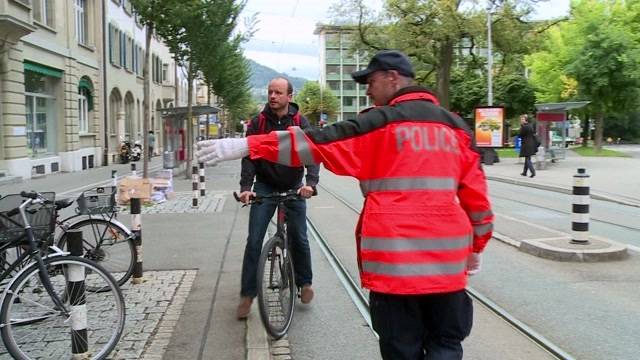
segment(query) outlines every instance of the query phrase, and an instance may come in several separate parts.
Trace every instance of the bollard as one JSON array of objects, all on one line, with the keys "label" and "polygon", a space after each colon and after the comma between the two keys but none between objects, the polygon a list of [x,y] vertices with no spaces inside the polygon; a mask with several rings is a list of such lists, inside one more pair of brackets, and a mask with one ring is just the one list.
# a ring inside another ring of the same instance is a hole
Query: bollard
[{"label": "bollard", "polygon": [[117,180],[117,170],[113,170],[111,171],[112,185],[112,190],[114,193],[114,198],[115,204],[118,204]]},{"label": "bollard", "polygon": [[543,146],[539,146],[536,153],[535,158],[536,158],[536,162],[535,166],[537,170],[544,170],[546,167],[546,163],[545,158],[546,156],[545,151],[545,147]]},{"label": "bollard", "polygon": [[[84,267],[76,265],[68,265],[67,272],[67,287],[66,292],[69,296],[70,312],[72,359],[87,359],[91,356],[88,352],[87,329],[87,315],[85,285],[85,278]],[[71,255],[81,257],[83,256],[82,231],[75,229],[67,230],[67,248]]]},{"label": "bollard", "polygon": [[584,168],[579,168],[573,178],[573,194],[572,217],[572,238],[571,243],[585,245],[589,244],[589,211],[590,199],[589,176]]},{"label": "bollard", "polygon": [[131,217],[132,231],[135,236],[134,242],[135,244],[136,258],[136,262],[134,266],[132,278],[132,284],[139,284],[143,282],[143,263],[141,231],[141,199],[137,198],[130,198],[131,206]]},{"label": "bollard", "polygon": [[135,163],[131,163],[131,168],[132,176],[135,177],[137,176],[136,168],[136,164]]},{"label": "bollard", "polygon": [[198,187],[198,166],[192,166],[192,187],[193,195],[192,204],[192,208],[197,208],[198,206],[198,194],[199,196]]},{"label": "bollard", "polygon": [[205,191],[206,187],[205,182],[205,170],[204,163],[199,163],[199,172],[200,192],[200,196],[203,197],[205,196]]}]

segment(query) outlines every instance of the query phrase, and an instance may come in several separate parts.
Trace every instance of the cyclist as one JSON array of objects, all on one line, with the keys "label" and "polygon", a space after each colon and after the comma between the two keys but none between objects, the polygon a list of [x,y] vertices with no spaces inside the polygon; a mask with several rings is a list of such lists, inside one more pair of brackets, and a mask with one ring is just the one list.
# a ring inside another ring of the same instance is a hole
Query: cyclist
[{"label": "cyclist", "polygon": [[462,119],[439,106],[438,99],[427,89],[412,85],[415,74],[407,56],[395,50],[377,52],[366,68],[351,74],[356,82],[368,85],[367,92],[376,106],[360,114],[356,120],[343,121],[321,129],[304,131],[294,127],[270,134],[216,142],[201,142],[198,159],[209,164],[249,154],[254,159],[261,158],[289,165],[324,163],[325,167],[336,174],[353,176],[359,179],[366,200],[356,232],[360,273],[362,285],[370,290],[370,308],[373,327],[379,335],[380,351],[384,359],[462,359],[462,341],[470,334],[472,322],[472,303],[465,291],[468,276],[480,271],[480,255],[492,235],[493,217],[487,193],[486,179],[480,166],[479,155],[473,146],[472,134]]},{"label": "cyclist", "polygon": [[[262,195],[296,189],[303,198],[309,198],[314,192],[319,179],[319,165],[306,165],[306,185],[301,184],[305,169],[301,166],[290,167],[258,159],[254,160],[244,156],[242,163],[240,184],[241,188],[240,199],[243,203],[247,203],[252,195],[258,194]],[[273,216],[276,208],[276,202],[268,199],[262,203],[252,206],[250,212],[248,235],[244,255],[241,280],[241,298],[236,314],[238,319],[243,319],[248,316],[253,299],[257,293],[257,266],[263,240],[270,220]],[[285,130],[290,126],[310,127],[308,120],[299,113],[297,105],[292,102],[293,87],[287,78],[277,77],[268,82],[268,103],[260,114],[252,119],[247,127],[247,136],[268,133],[275,130]],[[296,284],[301,290],[301,303],[308,304],[314,296],[312,286],[312,271],[310,251],[307,237],[306,216],[306,205],[304,200],[287,202],[287,232],[290,236],[294,261]]]}]

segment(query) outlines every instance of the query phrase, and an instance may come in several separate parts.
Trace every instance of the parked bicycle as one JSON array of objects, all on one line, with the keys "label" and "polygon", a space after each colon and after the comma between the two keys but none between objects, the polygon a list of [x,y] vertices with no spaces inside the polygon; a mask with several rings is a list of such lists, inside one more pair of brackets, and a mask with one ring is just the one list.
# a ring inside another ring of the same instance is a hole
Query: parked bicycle
[{"label": "parked bicycle", "polygon": [[[287,333],[292,321],[296,296],[300,297],[299,290],[296,286],[293,262],[290,249],[290,241],[287,234],[285,202],[302,199],[294,189],[286,192],[263,195],[258,195],[252,198],[250,202],[243,206],[258,204],[267,199],[277,201],[276,222],[276,232],[264,245],[258,262],[257,279],[258,284],[257,294],[260,316],[265,328],[271,337],[275,339],[280,339]],[[239,196],[234,191],[234,197],[240,202]]]},{"label": "parked bicycle", "polygon": [[116,280],[120,286],[126,283],[132,275],[137,258],[135,246],[135,234],[117,219],[118,207],[115,199],[116,187],[107,186],[85,191],[75,200],[77,204],[76,214],[60,220],[59,211],[74,204],[74,199],[56,200],[56,221],[59,231],[55,242],[61,249],[65,249],[67,240],[67,231],[72,230],[81,230],[85,257],[102,265]]},{"label": "parked bicycle", "polygon": [[[44,357],[69,358],[80,349],[95,359],[104,359],[114,348],[122,335],[125,319],[124,299],[118,285],[109,273],[93,261],[80,257],[69,255],[53,244],[56,208],[54,193],[23,192],[0,198],[0,253],[6,253],[9,248],[21,248],[16,259],[7,264],[0,275],[0,282],[3,292],[0,304],[0,330],[5,349],[0,348],[0,354],[8,352],[14,359],[39,359]],[[90,289],[103,289],[100,293]]]}]

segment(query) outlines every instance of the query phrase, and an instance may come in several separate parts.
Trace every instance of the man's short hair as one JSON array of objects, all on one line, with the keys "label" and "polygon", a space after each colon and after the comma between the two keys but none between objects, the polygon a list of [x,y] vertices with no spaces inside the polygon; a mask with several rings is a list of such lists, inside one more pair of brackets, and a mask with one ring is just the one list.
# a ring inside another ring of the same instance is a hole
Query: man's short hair
[{"label": "man's short hair", "polygon": [[293,87],[291,82],[287,78],[282,76],[279,76],[274,78],[269,82],[280,79],[287,81],[287,93],[288,95],[292,95],[293,91]]}]

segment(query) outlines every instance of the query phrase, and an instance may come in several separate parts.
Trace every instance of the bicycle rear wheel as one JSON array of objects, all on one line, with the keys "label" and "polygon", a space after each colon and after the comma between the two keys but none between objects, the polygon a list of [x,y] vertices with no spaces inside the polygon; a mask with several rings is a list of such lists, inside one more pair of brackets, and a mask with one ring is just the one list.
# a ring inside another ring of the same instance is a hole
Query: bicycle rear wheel
[{"label": "bicycle rear wheel", "polygon": [[292,264],[289,258],[284,256],[283,240],[278,237],[272,237],[265,245],[259,258],[257,279],[258,285],[258,301],[261,319],[267,331],[273,339],[278,339],[284,336],[287,332],[293,317],[294,305],[296,293]]},{"label": "bicycle rear wheel", "polygon": [[[77,311],[81,319],[81,328],[75,323],[74,330],[86,331],[86,337],[76,337],[74,343],[86,347],[92,359],[104,359],[114,348],[121,337],[125,321],[125,308],[124,299],[118,285],[110,274],[94,262],[83,258],[72,256],[56,256],[43,259],[49,275],[54,291],[63,302],[66,310]],[[14,359],[55,359],[72,358],[72,338],[71,329],[73,321],[56,306],[42,284],[35,262],[10,284],[0,306],[1,334],[4,346],[0,346],[0,357],[8,352]],[[76,266],[74,274],[84,274],[84,288],[77,282],[70,282],[70,266]],[[101,292],[92,291],[88,288],[105,289]],[[78,303],[71,304],[72,299]]]},{"label": "bicycle rear wheel", "polygon": [[[102,266],[116,279],[117,283],[121,286],[127,282],[133,273],[134,266],[137,260],[134,241],[129,235],[128,231],[117,224],[104,219],[85,219],[71,225],[69,230],[73,229],[82,231],[82,235],[84,252],[84,257],[94,261],[98,263]],[[66,234],[63,234],[58,243],[59,248],[65,249],[66,244]]]}]

